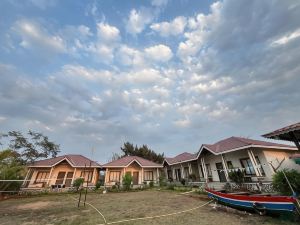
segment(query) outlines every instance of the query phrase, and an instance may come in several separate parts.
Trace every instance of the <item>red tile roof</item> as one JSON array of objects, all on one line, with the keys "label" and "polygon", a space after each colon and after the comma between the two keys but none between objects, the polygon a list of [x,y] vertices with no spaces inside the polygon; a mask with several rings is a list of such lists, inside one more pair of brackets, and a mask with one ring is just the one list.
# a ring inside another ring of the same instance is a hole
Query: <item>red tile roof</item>
[{"label": "red tile roof", "polygon": [[97,163],[91,160],[84,156],[80,155],[62,155],[64,156],[60,156],[53,158],[42,160],[37,161],[35,162],[31,165],[28,166],[31,167],[51,167],[65,160],[68,162],[69,162],[72,167],[89,167],[91,162],[91,167],[101,167],[100,164]]},{"label": "red tile roof", "polygon": [[182,153],[172,158],[165,158],[165,160],[169,165],[176,164],[182,162],[194,160],[197,158],[197,153],[193,154],[187,152],[183,152],[185,153]]},{"label": "red tile roof", "polygon": [[208,149],[212,151],[214,153],[220,153],[244,147],[251,146],[261,146],[265,147],[284,148],[293,150],[297,149],[293,146],[275,143],[251,139],[239,137],[231,137],[226,139],[225,139],[211,145],[207,144],[204,144],[203,147]]},{"label": "red tile roof", "polygon": [[142,167],[149,167],[158,168],[162,167],[162,165],[148,160],[137,156],[126,156],[121,158],[117,160],[115,160],[113,161],[103,165],[104,169],[106,167],[126,167],[130,165],[131,163],[136,162]]},{"label": "red tile roof", "polygon": [[266,134],[262,135],[264,137],[268,138],[284,140],[289,141],[293,141],[292,137],[289,134],[289,132],[293,132],[297,139],[300,140],[300,122],[299,122],[276,130]]}]

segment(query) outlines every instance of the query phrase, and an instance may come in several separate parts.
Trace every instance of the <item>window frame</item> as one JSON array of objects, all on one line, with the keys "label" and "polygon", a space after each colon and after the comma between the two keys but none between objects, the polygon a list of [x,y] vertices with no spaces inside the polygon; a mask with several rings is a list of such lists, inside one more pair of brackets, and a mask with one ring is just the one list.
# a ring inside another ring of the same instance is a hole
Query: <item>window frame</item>
[{"label": "window frame", "polygon": [[84,178],[84,182],[92,182],[93,176],[93,171],[91,170],[87,170],[85,171],[81,171],[81,173],[80,177],[83,178]]},{"label": "window frame", "polygon": [[[38,171],[37,175],[36,175],[34,183],[37,184],[42,183],[46,183],[46,181],[47,183],[46,178],[47,180],[50,174],[50,171]],[[42,174],[40,178],[39,179],[39,174]]]},{"label": "window frame", "polygon": [[[256,176],[256,174],[255,169],[253,165],[252,162],[249,157],[245,157],[247,158],[241,158],[240,161],[242,168],[246,169],[244,170],[244,174],[247,176]],[[245,166],[243,162],[244,161],[246,161],[247,166],[245,168]],[[247,172],[247,168],[249,168],[250,173]],[[250,167],[248,162],[252,163],[250,164],[252,165]],[[253,170],[253,172],[250,171]],[[250,169],[251,168],[253,169]]]},{"label": "window frame", "polygon": [[[122,171],[109,171],[109,182],[120,182],[121,172]],[[116,177],[117,177],[118,177],[116,181],[116,179],[111,179]],[[111,174],[119,174],[117,175],[111,176],[113,175]]]},{"label": "window frame", "polygon": [[[150,171],[144,171],[144,181],[153,181],[154,180],[154,176],[153,171],[149,170]],[[152,174],[150,175],[150,179],[145,179],[147,178],[146,173]],[[152,176],[152,180],[151,178]]]}]

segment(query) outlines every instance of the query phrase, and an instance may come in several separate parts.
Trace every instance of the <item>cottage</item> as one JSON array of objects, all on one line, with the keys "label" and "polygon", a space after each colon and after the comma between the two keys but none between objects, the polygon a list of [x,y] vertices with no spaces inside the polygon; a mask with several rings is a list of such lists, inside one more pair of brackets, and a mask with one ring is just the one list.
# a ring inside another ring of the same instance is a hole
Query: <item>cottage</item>
[{"label": "cottage", "polygon": [[99,174],[99,170],[101,166],[97,163],[81,155],[64,155],[58,157],[37,161],[32,164],[28,166],[28,171],[24,182],[22,187],[30,189],[37,189],[49,187],[64,187],[66,188],[71,187],[75,179],[82,177],[85,181],[84,186],[88,180],[88,186],[94,186],[98,180]]},{"label": "cottage", "polygon": [[105,176],[105,186],[110,186],[118,184],[122,184],[122,179],[124,175],[128,173],[132,175],[133,181],[133,185],[141,185],[145,183],[154,182],[158,182],[160,173],[160,170],[163,166],[154,162],[145,159],[137,156],[125,156],[125,157],[115,160],[102,166],[106,169]]},{"label": "cottage", "polygon": [[295,169],[300,170],[300,166],[294,163],[290,158],[293,153],[297,151],[297,148],[287,145],[238,137],[231,137],[212,144],[203,144],[197,154],[183,153],[173,158],[166,158],[164,161],[164,168],[166,176],[171,180],[179,181],[182,179],[192,180],[198,182],[221,182],[221,183],[229,181],[229,172],[235,170],[239,169],[244,172],[246,181],[251,182],[255,182],[259,181],[266,182],[270,182],[277,167]]}]

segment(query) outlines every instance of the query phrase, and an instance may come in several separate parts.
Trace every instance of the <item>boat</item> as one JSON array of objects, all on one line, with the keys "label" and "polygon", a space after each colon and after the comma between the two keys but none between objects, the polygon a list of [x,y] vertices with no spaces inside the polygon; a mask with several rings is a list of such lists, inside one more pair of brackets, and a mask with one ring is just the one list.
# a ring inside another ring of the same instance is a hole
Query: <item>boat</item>
[{"label": "boat", "polygon": [[295,197],[285,196],[276,196],[256,194],[251,195],[251,194],[247,192],[239,193],[226,193],[222,191],[218,191],[207,188],[205,190],[210,198],[215,199],[218,203],[238,209],[242,210],[255,212],[261,215],[269,214],[270,215],[296,214],[299,215],[299,211],[297,199]]}]

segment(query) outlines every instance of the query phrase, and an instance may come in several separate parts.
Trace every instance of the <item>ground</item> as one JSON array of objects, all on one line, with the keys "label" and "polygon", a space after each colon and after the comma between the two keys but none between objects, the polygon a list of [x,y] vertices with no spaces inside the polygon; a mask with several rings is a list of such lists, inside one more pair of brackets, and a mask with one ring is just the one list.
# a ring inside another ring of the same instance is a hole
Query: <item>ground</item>
[{"label": "ground", "polygon": [[[77,207],[78,194],[47,195],[23,198],[5,200],[0,202],[0,225],[31,225],[39,224],[48,225],[89,224],[93,225],[100,224],[104,224],[104,220],[100,213],[102,213],[109,224],[116,221],[127,219],[153,216],[172,213],[190,209],[200,206],[208,201],[181,195],[175,192],[159,191],[144,191],[140,192],[100,194],[98,193],[89,193],[87,197],[87,202],[93,205],[95,208],[89,205]],[[256,215],[251,215],[240,212],[238,213],[219,209],[215,210],[212,203],[203,207],[190,211],[175,215],[158,218],[117,223],[121,225],[172,225],[187,224],[191,225],[196,224],[220,224],[224,225],[228,224],[233,225],[246,224],[295,225],[295,223],[280,220],[269,217],[263,217]]]}]

